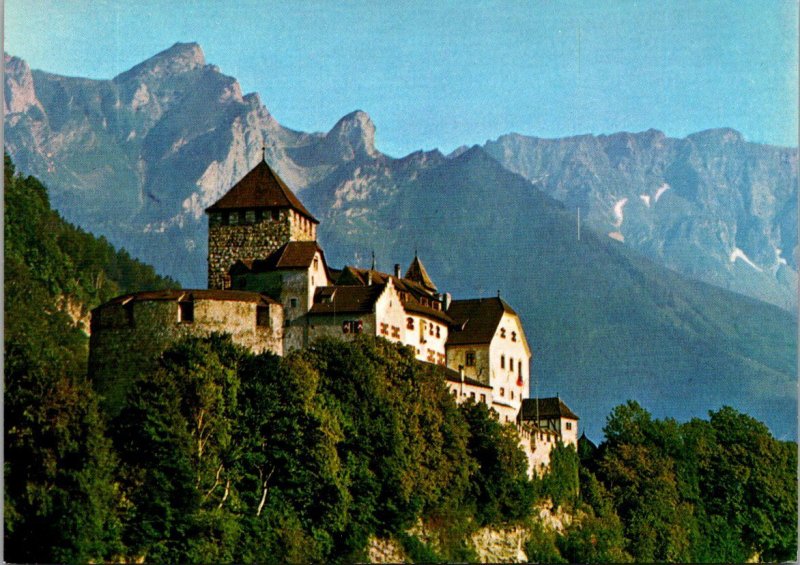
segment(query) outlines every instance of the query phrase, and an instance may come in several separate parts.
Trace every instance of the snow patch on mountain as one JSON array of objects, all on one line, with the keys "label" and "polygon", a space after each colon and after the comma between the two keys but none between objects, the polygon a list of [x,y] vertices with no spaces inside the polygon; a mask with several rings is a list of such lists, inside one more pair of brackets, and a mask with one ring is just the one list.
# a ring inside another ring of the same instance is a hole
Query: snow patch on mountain
[{"label": "snow patch on mountain", "polygon": [[749,259],[745,253],[739,248],[736,246],[730,255],[729,259],[731,263],[735,263],[736,259],[740,259],[757,271],[759,272],[763,272],[763,269],[759,267]]},{"label": "snow patch on mountain", "polygon": [[668,183],[664,182],[657,190],[654,196],[654,201],[657,202],[663,194],[665,192],[671,188],[671,187]]},{"label": "snow patch on mountain", "polygon": [[640,198],[649,209],[650,206],[650,196],[646,194],[642,194],[641,193]]},{"label": "snow patch on mountain", "polygon": [[614,215],[615,219],[614,226],[620,228],[624,220],[624,208],[628,201],[628,198],[622,198],[615,203],[613,210]]}]

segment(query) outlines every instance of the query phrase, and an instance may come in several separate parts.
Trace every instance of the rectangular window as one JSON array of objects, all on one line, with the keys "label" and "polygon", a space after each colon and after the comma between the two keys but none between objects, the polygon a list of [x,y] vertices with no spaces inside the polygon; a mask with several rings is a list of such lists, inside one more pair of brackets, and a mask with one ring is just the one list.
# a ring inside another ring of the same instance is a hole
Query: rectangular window
[{"label": "rectangular window", "polygon": [[503,355],[501,355],[500,359],[500,363],[501,369],[504,369],[505,367],[505,356]]},{"label": "rectangular window", "polygon": [[279,218],[279,212],[277,209],[273,209],[272,211],[271,209],[271,214],[272,220],[273,220],[277,221]]},{"label": "rectangular window", "polygon": [[475,392],[470,392],[470,398],[473,400],[475,400],[476,397]]},{"label": "rectangular window", "polygon": [[217,212],[216,212],[210,214],[210,225],[213,226],[218,226],[222,224],[222,214]]},{"label": "rectangular window", "polygon": [[267,327],[270,325],[269,310],[268,306],[257,306],[256,317],[256,322],[257,326],[263,327]]},{"label": "rectangular window", "polygon": [[252,224],[256,222],[256,214],[255,210],[247,210],[245,213],[245,223],[248,224]]},{"label": "rectangular window", "polygon": [[502,386],[500,389],[500,396],[504,398],[505,390]]},{"label": "rectangular window", "polygon": [[486,402],[486,396],[485,394],[481,394],[480,397],[480,401],[485,404]]},{"label": "rectangular window", "polygon": [[194,306],[193,302],[179,302],[179,322],[186,323],[192,323],[194,320]]},{"label": "rectangular window", "polygon": [[565,424],[566,430],[571,430],[572,428],[572,423],[570,422],[566,422]]},{"label": "rectangular window", "polygon": [[239,212],[237,211],[233,211],[229,213],[229,225],[233,226],[238,225],[239,221]]},{"label": "rectangular window", "polygon": [[296,308],[298,305],[298,299],[296,298],[290,298],[290,307],[292,308]]},{"label": "rectangular window", "polygon": [[436,328],[436,337],[439,338],[441,337],[440,330],[440,326],[437,325]]},{"label": "rectangular window", "polygon": [[476,355],[474,351],[468,351],[465,355],[465,364],[466,366],[471,367],[475,366],[476,359]]}]

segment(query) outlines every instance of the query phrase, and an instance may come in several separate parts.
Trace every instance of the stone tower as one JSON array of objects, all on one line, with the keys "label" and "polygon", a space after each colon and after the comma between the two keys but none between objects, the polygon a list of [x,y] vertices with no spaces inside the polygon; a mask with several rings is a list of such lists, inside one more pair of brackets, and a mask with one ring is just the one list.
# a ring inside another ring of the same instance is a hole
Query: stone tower
[{"label": "stone tower", "polygon": [[231,285],[229,270],[236,261],[251,261],[265,258],[286,243],[294,241],[316,241],[316,231],[318,220],[313,217],[282,180],[265,162],[261,162],[248,173],[221,198],[206,210],[209,217],[208,262],[208,289],[228,289]]}]

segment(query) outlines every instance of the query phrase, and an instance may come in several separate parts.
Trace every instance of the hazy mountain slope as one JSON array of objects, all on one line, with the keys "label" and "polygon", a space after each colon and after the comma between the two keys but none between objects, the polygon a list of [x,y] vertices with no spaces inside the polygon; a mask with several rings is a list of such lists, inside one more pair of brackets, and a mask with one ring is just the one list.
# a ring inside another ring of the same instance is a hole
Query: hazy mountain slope
[{"label": "hazy mountain slope", "polygon": [[312,175],[284,158],[285,150],[320,138],[282,128],[269,114],[255,94],[243,96],[236,80],[220,73],[218,68],[207,64],[197,44],[178,44],[111,80],[99,81],[66,77],[30,70],[23,61],[6,56],[5,106],[5,147],[23,170],[39,177],[51,187],[53,204],[68,219],[105,236],[168,273],[196,285],[204,283],[205,274],[196,272],[205,255],[204,209],[250,169],[265,145],[267,158],[293,186],[303,186]]},{"label": "hazy mountain slope", "polygon": [[369,250],[375,248],[379,268],[390,269],[393,262],[408,262],[416,246],[435,282],[458,296],[493,295],[498,288],[522,316],[534,353],[533,370],[541,395],[561,394],[583,418],[583,423],[596,437],[610,408],[622,398],[636,398],[657,414],[685,418],[704,414],[707,410],[727,403],[766,421],[780,435],[794,437],[796,402],[796,319],[781,309],[680,276],[629,251],[620,243],[585,228],[578,242],[573,214],[517,176],[503,169],[481,149],[475,148],[454,159],[446,161],[402,185],[390,204],[375,213],[348,214],[359,205],[326,212],[320,227],[333,261],[361,254],[366,264]]},{"label": "hazy mountain slope", "polygon": [[[110,80],[89,80],[30,70],[23,61],[6,55],[4,105],[7,149],[23,171],[39,176],[52,188],[54,206],[69,219],[104,236],[192,287],[204,284],[205,219],[201,211],[257,163],[265,146],[268,161],[295,190],[317,203],[359,199],[366,207],[382,206],[382,195],[392,192],[403,177],[417,174],[441,156],[437,152],[411,155],[398,161],[382,155],[374,146],[375,126],[363,111],[343,117],[327,134],[294,132],[277,123],[255,94],[243,95],[237,81],[207,63],[198,44],[177,44]],[[660,263],[690,276],[794,310],[797,302],[797,150],[747,143],[734,130],[712,130],[676,140],[652,131],[546,140],[512,134],[487,143],[485,148],[507,168],[522,175],[573,210],[580,206],[584,222],[617,238]]]},{"label": "hazy mountain slope", "polygon": [[[322,222],[319,236],[332,266],[355,262],[368,265],[370,252],[375,249],[379,268],[390,270],[394,262],[408,263],[417,247],[437,284],[460,297],[494,294],[498,287],[523,316],[535,355],[534,368],[542,394],[561,393],[596,434],[608,409],[628,397],[641,399],[658,415],[697,416],[725,401],[769,423],[778,436],[795,436],[796,376],[796,320],[784,311],[685,279],[632,253],[629,244],[674,268],[787,305],[796,290],[796,201],[797,151],[746,144],[734,131],[706,132],[674,141],[657,132],[546,141],[512,136],[486,148],[564,204],[557,203],[477,149],[459,149],[448,158],[434,150],[392,160],[374,148],[374,123],[359,110],[342,118],[327,134],[303,134],[280,126],[254,94],[242,96],[237,82],[206,63],[197,44],[178,44],[108,82],[70,78],[29,70],[22,60],[7,57],[4,100],[7,148],[23,171],[41,176],[52,188],[52,202],[66,217],[106,237],[190,287],[206,284],[206,219],[201,211],[259,161],[263,145],[269,161]],[[602,229],[597,237],[586,227],[578,244],[575,207],[580,205],[587,223]],[[625,237],[625,246],[605,235],[614,230]],[[729,259],[738,248],[762,273],[739,256]]]},{"label": "hazy mountain slope", "polygon": [[797,252],[798,149],[774,147],[745,142],[740,133],[726,128],[697,133],[684,139],[669,138],[655,130],[635,134],[621,133],[605,136],[583,136],[549,140],[510,134],[486,143],[485,149],[504,166],[536,183],[537,187],[577,212],[580,207],[584,220],[601,232],[617,238],[660,263],[693,277],[794,310],[797,304]]}]

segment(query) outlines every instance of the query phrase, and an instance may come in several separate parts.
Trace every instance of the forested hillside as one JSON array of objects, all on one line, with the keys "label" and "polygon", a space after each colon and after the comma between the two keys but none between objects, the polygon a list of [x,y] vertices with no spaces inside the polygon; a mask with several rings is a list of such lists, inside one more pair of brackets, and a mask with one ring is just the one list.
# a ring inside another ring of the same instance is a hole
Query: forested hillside
[{"label": "forested hillside", "polygon": [[117,294],[143,288],[162,288],[176,284],[104,241],[66,223],[50,207],[47,192],[35,177],[17,177],[12,163],[6,154],[4,164],[5,216],[4,234],[5,304],[4,346],[5,412],[5,505],[6,559],[12,561],[84,561],[102,554],[99,548],[118,535],[112,515],[118,501],[113,484],[114,463],[93,392],[85,376],[89,338],[80,328],[91,308]]}]

